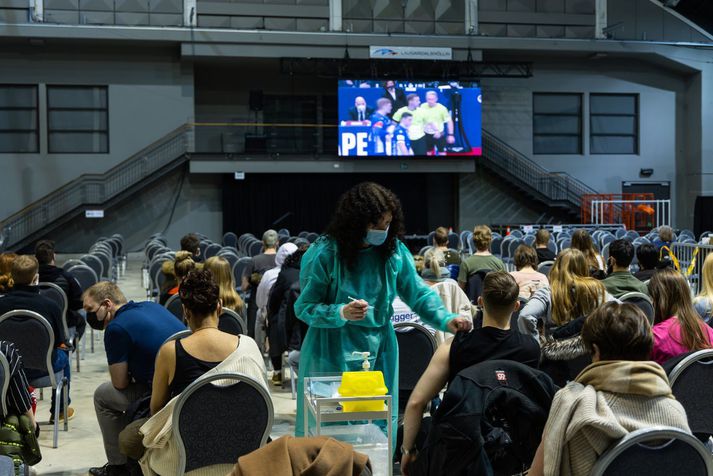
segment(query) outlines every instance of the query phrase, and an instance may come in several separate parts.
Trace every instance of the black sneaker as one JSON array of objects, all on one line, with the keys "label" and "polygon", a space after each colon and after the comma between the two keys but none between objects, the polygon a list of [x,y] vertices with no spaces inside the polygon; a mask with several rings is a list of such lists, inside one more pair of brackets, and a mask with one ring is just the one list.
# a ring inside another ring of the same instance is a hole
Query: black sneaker
[{"label": "black sneaker", "polygon": [[101,467],[93,467],[89,469],[89,474],[93,476],[129,476],[129,471],[126,465],[111,465],[108,463]]}]

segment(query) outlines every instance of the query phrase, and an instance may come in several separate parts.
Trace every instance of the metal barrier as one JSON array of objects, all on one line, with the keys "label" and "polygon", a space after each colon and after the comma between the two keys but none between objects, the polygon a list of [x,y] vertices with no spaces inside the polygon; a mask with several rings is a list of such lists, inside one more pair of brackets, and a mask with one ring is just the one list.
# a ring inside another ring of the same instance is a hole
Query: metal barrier
[{"label": "metal barrier", "polygon": [[698,244],[694,243],[673,243],[671,247],[672,252],[678,262],[680,270],[688,280],[694,295],[697,295],[701,291],[702,283],[700,278],[703,264],[708,255],[713,253],[713,245]]},{"label": "metal barrier", "polygon": [[664,225],[671,225],[671,200],[623,200],[614,199],[610,200],[591,200],[591,221],[595,224],[607,224],[609,220],[610,210],[614,207],[619,210],[621,216],[641,214],[652,219],[651,223],[646,223],[646,228],[649,229]]},{"label": "metal barrier", "polygon": [[84,206],[104,203],[128,188],[151,175],[190,151],[190,146],[192,139],[192,127],[184,125],[140,151],[103,174],[85,174],[36,201],[3,221],[0,234],[4,237],[3,246],[9,246],[15,244],[46,227],[56,220]]}]

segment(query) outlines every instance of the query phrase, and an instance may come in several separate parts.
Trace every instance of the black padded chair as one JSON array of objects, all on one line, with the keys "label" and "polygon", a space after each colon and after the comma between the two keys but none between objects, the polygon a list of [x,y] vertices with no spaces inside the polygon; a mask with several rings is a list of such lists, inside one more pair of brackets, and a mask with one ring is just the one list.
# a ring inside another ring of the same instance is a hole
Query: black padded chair
[{"label": "black padded chair", "polygon": [[537,271],[549,277],[549,274],[554,264],[554,261],[544,261],[538,265]]},{"label": "black padded chair", "polygon": [[237,248],[238,244],[238,238],[236,234],[232,232],[228,232],[224,234],[222,241],[223,246]]},{"label": "black padded chair", "polygon": [[628,476],[635,475],[658,476],[684,475],[689,476],[709,476],[713,474],[713,459],[710,453],[703,444],[694,437],[680,429],[664,427],[655,427],[635,431],[623,438],[615,445],[600,456],[591,472],[591,476]]},{"label": "black padded chair", "polygon": [[83,265],[86,264],[82,261],[78,259],[68,259],[70,260],[65,261],[62,266],[63,270],[68,271],[71,267],[79,265]]},{"label": "black padded chair", "polygon": [[669,372],[669,379],[673,394],[685,409],[691,430],[699,439],[706,440],[709,436],[713,436],[713,405],[711,405],[710,392],[713,385],[713,349],[707,349],[688,354]]},{"label": "black padded chair", "polygon": [[71,343],[76,333],[76,327],[69,328],[67,322],[68,299],[63,289],[56,284],[47,282],[40,282],[38,285],[40,295],[48,298],[54,302],[62,310],[62,321],[64,334],[69,343]]},{"label": "black padded chair", "polygon": [[396,331],[396,336],[399,348],[399,414],[403,414],[408,398],[428,366],[437,346],[436,339],[426,327],[416,323],[398,323],[393,326]]},{"label": "black padded chair", "polygon": [[214,464],[233,464],[241,457],[259,448],[265,444],[272,428],[274,413],[272,401],[264,383],[259,383],[251,378],[237,373],[219,373],[200,378],[185,389],[177,399],[173,412],[172,427],[179,455],[177,470],[179,475]]},{"label": "black padded chair", "polygon": [[249,251],[248,255],[252,257],[253,257],[261,253],[263,249],[263,243],[259,241],[254,241],[249,247]]},{"label": "black padded chair", "polygon": [[98,282],[98,277],[94,270],[88,266],[83,263],[79,265],[73,266],[68,269],[67,268],[67,272],[77,279],[82,289],[86,291],[90,287]]},{"label": "black padded chair", "polygon": [[185,330],[179,331],[173,334],[167,338],[164,342],[164,344],[174,340],[179,340],[192,334],[192,332],[189,328]]},{"label": "black padded chair", "polygon": [[223,247],[219,244],[213,243],[206,247],[204,255],[204,259],[207,259],[217,255]]},{"label": "black padded chair", "polygon": [[241,316],[231,309],[223,308],[220,316],[219,317],[218,329],[224,332],[235,335],[243,335],[247,334],[247,327],[244,320]]},{"label": "black padded chair", "polygon": [[100,281],[104,277],[104,266],[102,260],[98,256],[92,255],[84,255],[79,259],[83,262],[88,266],[93,269],[97,276]]},{"label": "black padded chair", "polygon": [[487,269],[482,270],[478,270],[468,276],[466,289],[466,293],[469,298],[472,304],[476,304],[478,299],[482,293],[482,288],[484,279],[486,275],[493,270]]},{"label": "black padded chair", "polygon": [[632,304],[640,308],[644,313],[651,324],[653,325],[654,317],[655,314],[652,299],[647,295],[643,293],[635,292],[630,292],[623,295],[619,297],[620,301]]},{"label": "black padded chair", "polygon": [[175,294],[168,299],[164,305],[164,307],[180,320],[181,322],[185,322],[185,318],[184,318],[181,300],[179,295]]},{"label": "black padded chair", "polygon": [[[48,321],[38,313],[26,310],[16,310],[3,314],[0,318],[0,340],[6,340],[14,343],[18,351],[22,355],[24,368],[38,370],[46,372],[48,376],[28,381],[29,385],[36,388],[46,388],[51,387],[55,393],[55,413],[53,440],[53,449],[58,447],[59,416],[61,412],[66,415],[68,398],[68,382],[62,371],[55,373],[52,367],[52,353],[55,347],[54,333]],[[60,413],[60,396],[63,392],[64,407]],[[68,431],[68,420],[64,418],[64,430]]]},{"label": "black padded chair", "polygon": [[242,281],[243,273],[246,268],[252,263],[252,257],[247,257],[247,256],[239,259],[233,266],[232,271],[233,269],[233,274],[235,281],[236,287],[240,288]]}]

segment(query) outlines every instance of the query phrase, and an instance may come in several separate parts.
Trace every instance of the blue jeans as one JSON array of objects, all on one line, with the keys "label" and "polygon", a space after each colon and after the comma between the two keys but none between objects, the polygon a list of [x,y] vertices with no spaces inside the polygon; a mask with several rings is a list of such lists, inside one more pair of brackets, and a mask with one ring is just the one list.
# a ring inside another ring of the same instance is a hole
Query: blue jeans
[{"label": "blue jeans", "polygon": [[[68,384],[67,389],[68,401],[67,406],[71,402],[71,398],[69,398],[71,367],[68,351],[60,349],[54,349],[52,357],[52,366],[55,373],[62,371],[67,380]],[[29,381],[49,376],[47,373],[48,372],[36,369],[26,369],[25,373]],[[51,415],[54,415],[55,407],[55,393],[52,391],[51,407],[50,411]],[[63,397],[61,394],[60,409],[63,409]]]}]

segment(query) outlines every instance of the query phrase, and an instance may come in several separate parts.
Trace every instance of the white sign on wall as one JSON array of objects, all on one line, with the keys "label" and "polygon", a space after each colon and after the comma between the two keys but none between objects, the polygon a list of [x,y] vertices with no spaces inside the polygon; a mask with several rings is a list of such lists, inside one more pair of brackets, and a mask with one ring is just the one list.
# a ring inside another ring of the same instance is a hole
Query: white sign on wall
[{"label": "white sign on wall", "polygon": [[237,180],[244,180],[245,178],[245,172],[239,171],[234,173],[234,179]]},{"label": "white sign on wall", "polygon": [[85,210],[85,217],[88,218],[104,218],[104,210]]},{"label": "white sign on wall", "polygon": [[448,47],[418,47],[402,46],[398,47],[394,46],[370,46],[369,57],[373,59],[386,59],[409,60],[452,60],[452,48]]}]

